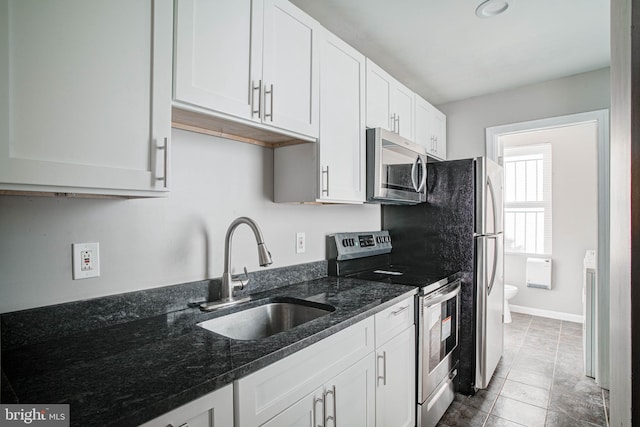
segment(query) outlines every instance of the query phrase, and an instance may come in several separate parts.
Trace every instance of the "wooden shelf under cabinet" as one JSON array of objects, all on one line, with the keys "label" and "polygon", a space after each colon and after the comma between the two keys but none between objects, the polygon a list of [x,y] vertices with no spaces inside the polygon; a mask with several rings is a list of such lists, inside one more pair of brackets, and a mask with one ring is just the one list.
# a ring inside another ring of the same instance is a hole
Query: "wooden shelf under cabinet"
[{"label": "wooden shelf under cabinet", "polygon": [[175,106],[172,109],[172,127],[193,132],[225,138],[241,142],[272,148],[312,142],[291,136],[280,134],[276,132],[247,124],[198,112],[186,110]]}]

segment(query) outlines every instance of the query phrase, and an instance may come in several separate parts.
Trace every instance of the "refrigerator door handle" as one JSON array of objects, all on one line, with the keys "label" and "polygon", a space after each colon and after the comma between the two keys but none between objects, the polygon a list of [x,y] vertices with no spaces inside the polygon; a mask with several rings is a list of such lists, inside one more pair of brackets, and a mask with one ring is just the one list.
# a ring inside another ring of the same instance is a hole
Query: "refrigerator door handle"
[{"label": "refrigerator door handle", "polygon": [[487,175],[487,185],[491,199],[492,212],[493,218],[493,230],[487,230],[487,233],[496,233],[502,230],[497,230],[497,208],[496,204],[495,191],[490,177]]},{"label": "refrigerator door handle", "polygon": [[498,236],[487,236],[487,240],[494,240],[494,251],[491,278],[488,282],[488,287],[487,285],[488,290],[487,295],[490,295],[495,281],[497,269],[498,253],[498,241],[497,243]]}]

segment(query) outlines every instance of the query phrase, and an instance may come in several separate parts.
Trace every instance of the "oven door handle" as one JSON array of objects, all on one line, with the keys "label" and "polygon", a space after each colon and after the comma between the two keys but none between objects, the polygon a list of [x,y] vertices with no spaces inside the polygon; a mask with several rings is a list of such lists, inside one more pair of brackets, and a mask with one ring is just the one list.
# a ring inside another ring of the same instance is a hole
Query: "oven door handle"
[{"label": "oven door handle", "polygon": [[431,306],[448,300],[454,297],[460,293],[461,287],[458,283],[455,289],[449,292],[442,294],[437,294],[432,296],[426,297],[423,302],[423,306],[428,307],[426,306]]}]

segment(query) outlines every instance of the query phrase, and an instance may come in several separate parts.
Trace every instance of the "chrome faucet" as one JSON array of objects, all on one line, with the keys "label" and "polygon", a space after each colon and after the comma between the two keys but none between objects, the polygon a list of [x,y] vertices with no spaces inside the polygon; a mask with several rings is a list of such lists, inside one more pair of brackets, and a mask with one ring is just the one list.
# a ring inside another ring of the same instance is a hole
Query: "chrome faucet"
[{"label": "chrome faucet", "polygon": [[259,262],[260,266],[265,267],[272,264],[271,254],[267,249],[260,229],[256,222],[250,218],[246,217],[238,217],[230,225],[227,231],[225,239],[225,245],[224,262],[225,268],[222,276],[221,295],[221,300],[208,303],[201,304],[201,309],[206,310],[211,310],[222,307],[240,303],[250,299],[249,297],[239,298],[233,298],[233,290],[242,290],[249,280],[246,267],[244,267],[244,278],[233,278],[231,274],[231,244],[234,231],[241,224],[247,224],[253,232],[257,243]]}]

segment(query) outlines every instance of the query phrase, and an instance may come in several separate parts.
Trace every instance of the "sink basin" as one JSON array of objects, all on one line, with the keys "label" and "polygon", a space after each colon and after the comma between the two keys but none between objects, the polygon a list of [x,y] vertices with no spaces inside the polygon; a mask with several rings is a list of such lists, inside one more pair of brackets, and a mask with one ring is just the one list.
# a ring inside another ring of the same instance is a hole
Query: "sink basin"
[{"label": "sink basin", "polygon": [[254,340],[264,338],[290,329],[330,313],[336,309],[332,306],[325,304],[291,298],[269,299],[264,304],[208,320],[197,324],[199,326],[212,332],[237,340]]}]

